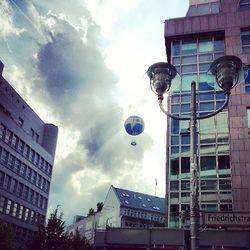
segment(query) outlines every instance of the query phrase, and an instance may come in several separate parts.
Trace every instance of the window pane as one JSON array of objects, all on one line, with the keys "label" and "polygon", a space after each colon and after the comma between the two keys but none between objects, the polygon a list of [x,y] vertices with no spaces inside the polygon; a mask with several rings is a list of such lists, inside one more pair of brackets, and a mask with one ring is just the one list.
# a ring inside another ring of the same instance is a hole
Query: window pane
[{"label": "window pane", "polygon": [[182,78],[182,87],[181,85],[182,91],[190,91],[191,89],[191,83],[192,81],[196,81],[197,83],[197,74],[190,74],[186,75],[183,75]]},{"label": "window pane", "polygon": [[197,72],[197,64],[192,64],[194,65],[185,65],[181,67],[181,72],[184,73]]},{"label": "window pane", "polygon": [[214,156],[202,156],[200,160],[200,166],[201,170],[206,170],[215,169],[216,167],[216,157]]},{"label": "window pane", "polygon": [[229,156],[227,155],[223,155],[225,156],[218,156],[218,168],[221,169],[230,169],[230,163]]},{"label": "window pane", "polygon": [[195,54],[197,51],[197,45],[196,41],[183,41],[181,49],[182,54]]},{"label": "window pane", "polygon": [[247,116],[248,128],[250,131],[250,107],[248,107],[247,110]]},{"label": "window pane", "polygon": [[224,51],[224,41],[222,40],[215,40],[214,43],[214,51]]},{"label": "window pane", "polygon": [[203,134],[210,133],[214,133],[215,131],[215,124],[214,117],[209,118],[200,120],[200,132]]},{"label": "window pane", "polygon": [[208,52],[213,50],[213,45],[211,40],[202,40],[204,41],[199,41],[199,52]]},{"label": "window pane", "polygon": [[179,143],[179,137],[175,136],[171,136],[171,145],[178,145]]},{"label": "window pane", "polygon": [[197,63],[197,56],[195,55],[193,56],[183,56],[182,59],[182,64],[192,64]]},{"label": "window pane", "polygon": [[212,63],[213,59],[213,55],[211,54],[203,54],[199,55],[199,60],[200,62],[204,62],[211,61]]},{"label": "window pane", "polygon": [[172,52],[173,56],[181,55],[180,54],[180,43],[178,42],[173,42],[172,50],[173,54]]},{"label": "window pane", "polygon": [[217,122],[217,131],[221,133],[225,133],[229,132],[228,125],[227,120],[228,122],[228,114],[225,112],[221,113],[220,113],[216,116]]}]

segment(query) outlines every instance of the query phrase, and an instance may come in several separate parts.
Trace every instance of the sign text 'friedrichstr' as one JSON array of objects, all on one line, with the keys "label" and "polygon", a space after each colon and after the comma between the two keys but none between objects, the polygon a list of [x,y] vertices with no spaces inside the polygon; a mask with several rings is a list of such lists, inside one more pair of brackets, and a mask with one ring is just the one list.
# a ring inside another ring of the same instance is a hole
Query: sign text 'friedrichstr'
[{"label": "sign text 'friedrichstr'", "polygon": [[204,213],[204,223],[205,225],[218,226],[241,226],[239,227],[246,226],[250,226],[250,213],[232,212],[224,213],[220,213],[212,212],[210,213]]}]

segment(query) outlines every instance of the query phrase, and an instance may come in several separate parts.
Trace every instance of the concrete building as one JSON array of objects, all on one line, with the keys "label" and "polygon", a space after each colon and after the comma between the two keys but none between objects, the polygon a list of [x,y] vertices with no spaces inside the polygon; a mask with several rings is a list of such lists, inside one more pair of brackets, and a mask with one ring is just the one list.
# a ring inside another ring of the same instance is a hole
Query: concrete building
[{"label": "concrete building", "polygon": [[[190,5],[186,17],[165,20],[165,42],[168,61],[176,67],[181,77],[181,84],[173,83],[170,94],[167,101],[172,114],[178,115],[190,113],[190,84],[192,80],[196,81],[199,94],[197,104],[199,114],[206,114],[215,110],[223,104],[225,98],[224,94],[207,72],[211,64],[215,59],[224,55],[234,55],[239,57],[246,65],[250,65],[250,0],[190,0]],[[228,108],[214,117],[198,121],[198,152],[199,174],[199,202],[201,211],[250,211],[250,96],[250,73],[245,81],[237,85],[232,91]],[[181,215],[188,215],[190,199],[190,146],[189,123],[185,121],[179,121],[168,118],[167,135],[167,183],[168,225],[172,228],[182,227]],[[188,218],[184,219],[184,223],[188,223]]]},{"label": "concrete building", "polygon": [[40,223],[44,223],[47,210],[51,178],[56,147],[57,139],[58,129],[55,125],[44,123],[32,109],[4,78],[2,75],[4,65],[0,61],[0,71],[1,75],[0,82],[0,221],[10,224],[13,228],[15,239],[17,243],[30,237],[36,232]]},{"label": "concrete building", "polygon": [[111,186],[107,194],[102,210],[100,212],[96,212],[93,216],[83,217],[79,219],[75,218],[72,225],[67,228],[67,233],[70,235],[74,235],[78,229],[80,234],[84,236],[92,243],[94,239],[94,234],[96,230],[106,230],[107,227],[118,228],[138,228],[161,227],[165,226],[165,199],[154,196],[128,190],[118,188]]}]

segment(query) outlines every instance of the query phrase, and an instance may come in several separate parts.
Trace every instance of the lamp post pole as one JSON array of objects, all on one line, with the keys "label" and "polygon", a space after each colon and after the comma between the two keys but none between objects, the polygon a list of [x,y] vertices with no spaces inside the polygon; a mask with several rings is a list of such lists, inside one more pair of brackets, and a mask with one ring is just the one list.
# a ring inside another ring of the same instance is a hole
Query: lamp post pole
[{"label": "lamp post pole", "polygon": [[224,56],[215,60],[210,67],[211,74],[215,76],[216,81],[221,89],[224,90],[225,98],[224,104],[216,110],[208,114],[197,116],[196,101],[196,81],[191,81],[191,93],[190,114],[188,117],[179,115],[180,116],[172,115],[169,111],[164,109],[163,104],[163,96],[165,92],[169,91],[172,79],[176,76],[177,72],[175,67],[169,63],[162,62],[151,65],[147,71],[147,74],[150,79],[150,84],[152,91],[158,95],[159,105],[162,111],[168,116],[173,119],[180,120],[190,120],[190,244],[190,250],[199,250],[199,228],[200,220],[199,197],[198,171],[199,172],[197,161],[198,154],[197,153],[197,139],[198,135],[197,130],[197,120],[209,118],[221,112],[228,104],[231,89],[239,82],[239,74],[243,67],[242,61],[237,56]]},{"label": "lamp post pole", "polygon": [[192,81],[191,86],[191,100],[190,127],[190,227],[191,249],[193,250],[197,250],[199,247],[199,214],[198,187],[199,183],[198,182],[198,175],[197,152],[197,121],[196,98],[196,82]]}]

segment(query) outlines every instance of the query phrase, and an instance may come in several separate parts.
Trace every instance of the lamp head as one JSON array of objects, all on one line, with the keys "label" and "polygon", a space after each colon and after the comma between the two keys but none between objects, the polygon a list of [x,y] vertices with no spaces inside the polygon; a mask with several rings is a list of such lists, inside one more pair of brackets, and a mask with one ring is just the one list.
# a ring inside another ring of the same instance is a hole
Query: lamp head
[{"label": "lamp head", "polygon": [[152,65],[148,68],[147,73],[147,74],[150,79],[150,85],[153,92],[157,94],[159,98],[163,99],[163,94],[170,89],[172,79],[176,76],[177,72],[175,67],[172,64],[164,62],[160,62]]},{"label": "lamp head", "polygon": [[225,94],[230,94],[230,90],[238,83],[239,77],[240,72],[243,66],[242,62],[238,57],[230,55],[226,55],[228,56],[223,56],[217,59],[211,64],[210,71],[214,76],[215,76],[218,86],[224,90]]}]

